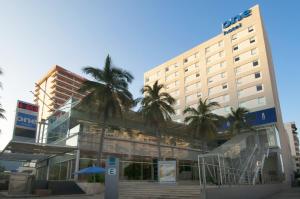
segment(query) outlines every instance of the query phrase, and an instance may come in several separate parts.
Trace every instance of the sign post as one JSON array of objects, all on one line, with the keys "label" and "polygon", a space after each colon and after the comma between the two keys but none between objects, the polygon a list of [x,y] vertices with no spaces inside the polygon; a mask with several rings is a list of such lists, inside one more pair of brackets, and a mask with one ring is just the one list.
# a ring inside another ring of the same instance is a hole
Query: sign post
[{"label": "sign post", "polygon": [[38,106],[36,105],[25,102],[19,100],[17,103],[16,115],[14,128],[14,132],[13,139],[16,140],[22,141],[35,142],[36,136],[37,124],[38,110]]},{"label": "sign post", "polygon": [[119,159],[112,156],[109,156],[106,161],[106,165],[105,184],[105,199],[118,199],[119,197]]}]

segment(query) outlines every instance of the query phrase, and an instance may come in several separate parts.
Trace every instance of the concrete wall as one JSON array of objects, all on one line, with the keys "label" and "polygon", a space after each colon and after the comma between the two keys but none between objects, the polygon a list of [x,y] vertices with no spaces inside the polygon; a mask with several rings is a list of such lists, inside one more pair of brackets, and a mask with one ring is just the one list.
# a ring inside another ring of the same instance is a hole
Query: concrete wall
[{"label": "concrete wall", "polygon": [[217,188],[208,188],[206,192],[207,197],[205,198],[208,199],[218,199],[222,198],[235,199],[242,199],[240,198],[247,199],[262,199],[277,193],[283,190],[288,188],[288,186],[284,184],[269,184],[267,185],[255,185],[257,186],[247,185],[236,186]]}]

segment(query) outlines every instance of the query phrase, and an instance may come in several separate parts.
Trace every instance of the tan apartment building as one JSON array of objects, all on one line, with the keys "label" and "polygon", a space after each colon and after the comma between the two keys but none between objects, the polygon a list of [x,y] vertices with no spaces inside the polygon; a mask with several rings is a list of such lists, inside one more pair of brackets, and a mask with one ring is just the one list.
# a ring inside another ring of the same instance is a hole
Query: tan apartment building
[{"label": "tan apartment building", "polygon": [[85,80],[84,78],[57,65],[55,65],[52,69],[35,84],[35,96],[34,101],[39,107],[39,122],[42,119],[46,119],[56,110],[66,102],[69,98],[73,97],[77,99],[80,99],[85,96],[77,91]]},{"label": "tan apartment building", "polygon": [[274,69],[270,48],[258,5],[253,7],[225,21],[222,25],[222,32],[218,35],[148,71],[144,75],[144,85],[152,85],[156,80],[165,85],[165,90],[177,100],[174,106],[176,114],[173,118],[174,121],[183,122],[184,118],[183,111],[187,106],[196,107],[199,99],[200,98],[218,102],[221,106],[212,112],[225,116],[230,112],[231,107],[235,108],[244,107],[250,110],[253,117],[252,124],[267,132],[268,136],[268,141],[279,148],[276,159],[281,170],[285,170],[286,177],[290,176],[290,153],[287,136],[284,129],[279,102]]},{"label": "tan apartment building", "polygon": [[287,132],[289,138],[289,142],[291,151],[291,153],[293,160],[293,170],[296,171],[300,172],[300,157],[299,144],[299,140],[298,136],[297,129],[295,122],[288,122],[290,123],[285,123],[285,128]]}]

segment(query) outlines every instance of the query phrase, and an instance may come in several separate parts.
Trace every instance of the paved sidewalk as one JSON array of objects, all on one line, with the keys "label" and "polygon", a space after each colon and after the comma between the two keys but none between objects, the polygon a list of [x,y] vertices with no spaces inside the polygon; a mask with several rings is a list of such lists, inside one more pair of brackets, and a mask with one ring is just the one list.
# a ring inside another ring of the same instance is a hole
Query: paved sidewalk
[{"label": "paved sidewalk", "polygon": [[292,188],[290,189],[289,189],[279,193],[265,199],[300,199],[300,188]]},{"label": "paved sidewalk", "polygon": [[27,199],[36,199],[40,198],[49,199],[74,199],[72,198],[79,199],[104,199],[104,194],[92,195],[83,195],[79,194],[81,195],[64,195],[56,196],[40,197],[36,197],[38,196],[33,197],[27,196],[29,197],[5,197],[0,195],[0,198],[3,199],[17,198],[22,199],[22,198]]}]

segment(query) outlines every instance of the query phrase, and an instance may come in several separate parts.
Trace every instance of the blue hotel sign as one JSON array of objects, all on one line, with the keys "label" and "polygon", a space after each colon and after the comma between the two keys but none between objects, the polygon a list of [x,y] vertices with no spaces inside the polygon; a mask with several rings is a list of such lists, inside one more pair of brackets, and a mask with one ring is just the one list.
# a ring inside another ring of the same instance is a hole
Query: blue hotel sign
[{"label": "blue hotel sign", "polygon": [[[258,126],[268,124],[272,124],[277,122],[276,109],[274,108],[268,108],[270,109],[259,110],[261,111],[252,112],[248,113],[245,118],[247,124],[251,125],[252,126]],[[220,130],[223,131],[230,127],[230,120],[223,125],[222,126]]]},{"label": "blue hotel sign", "polygon": [[37,127],[37,116],[35,115],[28,114],[20,112],[17,113],[16,125],[17,127],[33,130],[35,131]]},{"label": "blue hotel sign", "polygon": [[[235,24],[245,18],[249,17],[251,14],[251,10],[247,10],[243,12],[242,13],[237,15],[226,21],[222,24],[223,28],[223,30],[230,27],[231,26]],[[224,35],[225,35],[232,32],[233,31],[241,27],[241,23],[239,23],[239,24],[233,27],[228,30],[224,31]]]}]

